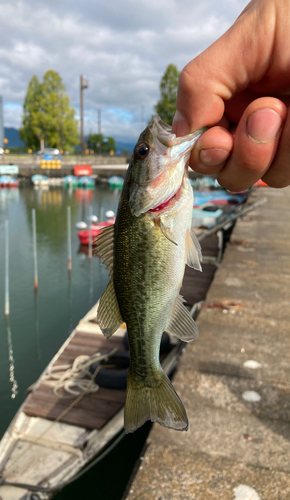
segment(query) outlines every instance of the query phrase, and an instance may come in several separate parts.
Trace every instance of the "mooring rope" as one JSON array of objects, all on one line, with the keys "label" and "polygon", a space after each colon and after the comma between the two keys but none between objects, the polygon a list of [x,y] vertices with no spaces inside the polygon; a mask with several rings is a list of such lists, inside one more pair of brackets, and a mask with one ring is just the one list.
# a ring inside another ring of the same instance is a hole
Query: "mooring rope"
[{"label": "mooring rope", "polygon": [[[90,373],[89,368],[93,363],[108,359],[111,355],[115,353],[117,348],[109,353],[101,354],[102,353],[97,353],[91,356],[83,355],[76,357],[72,364],[60,365],[53,366],[44,378],[44,383],[50,380],[54,380],[53,393],[59,398],[70,398],[73,396],[77,396],[83,393],[85,394],[97,392],[100,387],[94,382],[95,374]],[[59,389],[63,389],[67,394],[61,394]],[[88,378],[93,382],[88,387]]]}]

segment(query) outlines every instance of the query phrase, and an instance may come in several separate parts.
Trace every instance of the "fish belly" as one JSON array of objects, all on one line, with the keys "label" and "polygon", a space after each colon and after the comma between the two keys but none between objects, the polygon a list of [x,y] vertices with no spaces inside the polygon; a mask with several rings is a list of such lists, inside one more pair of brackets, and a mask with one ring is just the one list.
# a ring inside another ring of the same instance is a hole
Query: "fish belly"
[{"label": "fish belly", "polygon": [[184,270],[184,251],[165,238],[156,224],[145,215],[134,219],[124,234],[121,234],[116,243],[116,267],[114,264],[114,283],[121,314],[126,323],[129,338],[132,364],[132,370],[144,377],[147,373],[159,365],[159,349],[161,337],[169,321],[171,312],[182,282]]}]

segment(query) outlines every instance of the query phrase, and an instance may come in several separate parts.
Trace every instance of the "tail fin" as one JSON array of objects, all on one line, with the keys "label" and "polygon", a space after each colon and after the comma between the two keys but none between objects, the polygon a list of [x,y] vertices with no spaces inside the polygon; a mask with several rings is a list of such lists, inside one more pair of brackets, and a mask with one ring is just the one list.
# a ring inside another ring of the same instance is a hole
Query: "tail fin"
[{"label": "tail fin", "polygon": [[188,430],[188,421],[185,409],[180,399],[176,393],[170,381],[161,369],[157,371],[153,380],[150,380],[150,384],[146,385],[146,381],[142,382],[136,382],[134,375],[129,371],[127,382],[127,396],[125,408],[125,429],[126,433],[133,432],[147,421],[157,422],[163,426],[177,430]]}]

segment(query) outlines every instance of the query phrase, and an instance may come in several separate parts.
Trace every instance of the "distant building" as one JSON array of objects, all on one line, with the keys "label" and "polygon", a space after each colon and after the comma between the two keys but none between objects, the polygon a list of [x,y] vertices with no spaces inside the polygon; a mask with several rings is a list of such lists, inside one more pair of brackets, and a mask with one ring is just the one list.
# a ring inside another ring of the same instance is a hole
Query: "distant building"
[{"label": "distant building", "polygon": [[4,133],[4,126],[3,109],[3,99],[1,95],[0,97],[0,147],[3,147]]}]

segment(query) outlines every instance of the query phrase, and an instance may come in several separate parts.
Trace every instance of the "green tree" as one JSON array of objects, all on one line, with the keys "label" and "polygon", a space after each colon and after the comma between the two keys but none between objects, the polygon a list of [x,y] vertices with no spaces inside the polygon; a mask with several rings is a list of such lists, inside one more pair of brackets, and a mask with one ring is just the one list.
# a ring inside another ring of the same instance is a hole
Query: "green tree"
[{"label": "green tree", "polygon": [[50,70],[45,73],[42,84],[37,77],[33,76],[29,83],[23,107],[23,125],[20,129],[20,137],[26,145],[34,149],[38,149],[40,145],[40,140],[43,139],[46,147],[54,147],[71,152],[79,142],[77,122],[75,118],[75,110],[70,107],[70,102],[69,97],[65,92],[65,87],[59,74],[52,70]]},{"label": "green tree", "polygon": [[42,131],[40,127],[39,118],[40,103],[41,85],[36,75],[34,75],[31,79],[29,83],[24,103],[23,110],[23,117],[22,119],[23,127],[20,128],[19,133],[21,140],[29,147],[33,149],[38,149],[39,147]]},{"label": "green tree", "polygon": [[89,134],[87,143],[88,149],[93,149],[97,154],[100,150],[100,146],[102,154],[109,154],[111,150],[115,150],[116,148],[115,143],[115,139],[112,137],[105,137],[101,134]]},{"label": "green tree", "polygon": [[166,69],[165,73],[162,77],[160,84],[160,98],[155,106],[155,110],[162,120],[170,125],[172,124],[173,119],[176,109],[176,102],[178,82],[179,76],[179,72],[177,68],[174,64],[169,64]]}]

